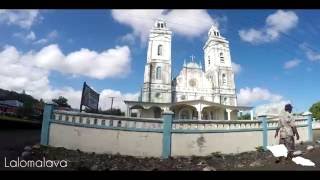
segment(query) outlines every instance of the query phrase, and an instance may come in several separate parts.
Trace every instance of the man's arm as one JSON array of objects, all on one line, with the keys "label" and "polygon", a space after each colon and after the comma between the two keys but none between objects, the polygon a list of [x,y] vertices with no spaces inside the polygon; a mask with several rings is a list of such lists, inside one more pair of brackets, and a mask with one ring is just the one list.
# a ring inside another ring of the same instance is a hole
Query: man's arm
[{"label": "man's arm", "polygon": [[293,119],[290,124],[292,128],[293,131],[293,135],[296,136],[296,137],[298,141],[300,137],[298,132],[297,129],[296,125],[295,124],[295,120]]},{"label": "man's arm", "polygon": [[292,127],[293,133],[293,135],[296,136],[296,137],[298,141],[300,137],[298,132],[296,126],[294,126]]},{"label": "man's arm", "polygon": [[278,133],[280,129],[278,126],[275,133],[275,137],[274,135],[275,139],[278,135]]}]

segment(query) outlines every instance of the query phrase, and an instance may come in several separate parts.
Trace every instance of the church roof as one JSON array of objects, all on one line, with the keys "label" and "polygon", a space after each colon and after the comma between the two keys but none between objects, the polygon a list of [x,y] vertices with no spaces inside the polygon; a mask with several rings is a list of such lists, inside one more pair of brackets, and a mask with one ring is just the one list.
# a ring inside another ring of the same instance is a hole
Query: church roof
[{"label": "church roof", "polygon": [[202,67],[198,64],[195,62],[191,62],[187,63],[188,64],[184,67],[191,68],[202,69]]}]

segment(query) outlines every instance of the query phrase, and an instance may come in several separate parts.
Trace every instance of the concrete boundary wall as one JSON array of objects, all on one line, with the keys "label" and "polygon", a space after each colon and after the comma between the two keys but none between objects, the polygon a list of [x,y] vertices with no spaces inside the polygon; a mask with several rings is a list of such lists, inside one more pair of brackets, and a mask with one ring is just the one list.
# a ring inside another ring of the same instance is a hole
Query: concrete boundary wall
[{"label": "concrete boundary wall", "polygon": [[[277,126],[277,121],[271,120],[267,120],[266,116],[260,116],[258,120],[252,121],[248,120],[242,121],[228,121],[224,120],[218,121],[173,120],[173,112],[163,112],[163,119],[147,118],[138,118],[115,116],[75,112],[55,110],[52,105],[46,104],[43,119],[41,137],[41,144],[57,147],[63,147],[74,150],[78,149],[85,152],[89,152],[115,154],[128,155],[142,157],[158,157],[167,158],[171,156],[206,156],[216,152],[226,153],[239,153],[247,151],[254,151],[258,147],[263,147],[266,151],[266,146],[277,144],[278,140],[273,137]],[[311,116],[301,117],[296,120],[301,141],[312,141],[312,131],[314,124],[311,119]]]}]

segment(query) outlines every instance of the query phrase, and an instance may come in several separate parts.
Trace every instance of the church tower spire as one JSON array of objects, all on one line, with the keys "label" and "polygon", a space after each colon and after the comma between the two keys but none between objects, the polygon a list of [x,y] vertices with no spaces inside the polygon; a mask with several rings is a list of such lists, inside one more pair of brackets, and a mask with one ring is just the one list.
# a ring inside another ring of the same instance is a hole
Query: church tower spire
[{"label": "church tower spire", "polygon": [[147,61],[145,66],[143,95],[142,96],[142,101],[148,102],[167,103],[171,103],[171,41],[172,33],[167,26],[167,23],[161,19],[156,20],[152,29],[150,30],[149,37],[147,56]]},{"label": "church tower spire", "polygon": [[228,105],[237,105],[235,87],[234,77],[234,73],[232,68],[232,64],[229,46],[229,41],[221,35],[217,26],[213,25],[210,29],[208,33],[208,39],[205,44],[203,48],[204,52],[205,66],[205,72],[211,77],[215,77],[213,83],[218,88],[218,92],[222,92],[216,97],[220,96],[219,99],[223,99],[219,102]]}]

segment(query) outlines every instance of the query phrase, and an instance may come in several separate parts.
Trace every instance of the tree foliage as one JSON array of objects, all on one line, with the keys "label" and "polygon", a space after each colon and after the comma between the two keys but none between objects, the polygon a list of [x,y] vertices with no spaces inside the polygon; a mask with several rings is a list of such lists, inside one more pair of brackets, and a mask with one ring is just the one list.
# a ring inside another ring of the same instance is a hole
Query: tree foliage
[{"label": "tree foliage", "polygon": [[65,97],[61,96],[57,99],[52,99],[52,101],[58,105],[60,107],[66,107],[71,108],[71,107],[68,103],[68,101]]},{"label": "tree foliage", "polygon": [[123,116],[126,114],[119,109],[112,109],[112,110],[110,109],[102,111],[101,109],[97,110],[87,108],[86,107],[84,111],[88,113],[94,113],[101,114],[110,115]]},{"label": "tree foliage", "polygon": [[238,120],[250,120],[251,119],[251,115],[248,113],[245,114],[238,117]]},{"label": "tree foliage", "polygon": [[313,118],[317,118],[315,119],[320,120],[320,101],[319,101],[315,103],[310,107],[309,111],[312,113]]}]

